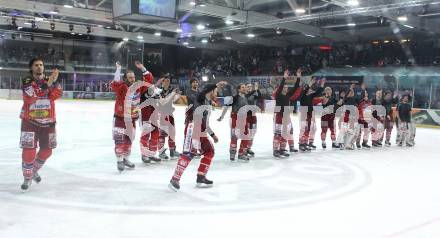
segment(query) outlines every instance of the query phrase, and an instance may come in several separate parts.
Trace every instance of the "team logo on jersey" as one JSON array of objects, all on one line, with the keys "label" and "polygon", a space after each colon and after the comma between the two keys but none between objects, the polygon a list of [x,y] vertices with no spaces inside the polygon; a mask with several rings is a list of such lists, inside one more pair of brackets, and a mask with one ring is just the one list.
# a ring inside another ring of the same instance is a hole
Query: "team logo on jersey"
[{"label": "team logo on jersey", "polygon": [[34,90],[32,86],[29,86],[25,88],[24,91],[28,96],[33,96],[34,94]]}]

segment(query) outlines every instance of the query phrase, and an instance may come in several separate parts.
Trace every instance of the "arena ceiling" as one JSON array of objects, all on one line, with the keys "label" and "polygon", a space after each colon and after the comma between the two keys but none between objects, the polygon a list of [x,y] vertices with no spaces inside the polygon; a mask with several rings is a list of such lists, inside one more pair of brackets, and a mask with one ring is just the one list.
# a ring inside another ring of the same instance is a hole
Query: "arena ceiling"
[{"label": "arena ceiling", "polygon": [[[288,45],[307,45],[337,42],[348,42],[380,39],[389,37],[393,38],[410,37],[419,34],[439,34],[440,30],[438,26],[440,14],[440,0],[298,0],[179,0],[176,19],[159,21],[146,19],[128,20],[114,19],[112,14],[113,0],[44,0],[40,1],[10,0],[0,0],[0,30],[11,30],[13,16],[17,26],[30,30],[30,22],[35,21],[35,27],[30,31],[50,33],[51,22],[56,24],[56,31],[69,33],[73,32],[120,39],[126,38],[132,40],[150,43],[181,44],[214,49],[221,49],[252,45],[261,45],[277,47],[284,47]],[[72,32],[70,24],[75,26]]]}]

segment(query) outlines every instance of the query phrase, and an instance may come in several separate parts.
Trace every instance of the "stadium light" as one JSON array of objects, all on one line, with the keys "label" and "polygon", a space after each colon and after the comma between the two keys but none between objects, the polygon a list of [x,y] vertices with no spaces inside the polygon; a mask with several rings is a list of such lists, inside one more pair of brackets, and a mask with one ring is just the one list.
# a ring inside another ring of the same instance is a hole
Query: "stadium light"
[{"label": "stadium light", "polygon": [[354,23],[349,23],[348,22],[347,26],[353,27],[357,25]]},{"label": "stadium light", "polygon": [[232,37],[228,36],[225,36],[225,40],[232,40]]},{"label": "stadium light", "polygon": [[351,0],[347,1],[347,4],[350,6],[358,6],[359,5],[359,1],[355,0]]},{"label": "stadium light", "polygon": [[123,40],[124,42],[128,42],[129,40],[129,38],[128,37],[124,37]]},{"label": "stadium light", "polygon": [[208,76],[204,75],[203,77],[202,75],[202,81],[207,82],[208,80]]},{"label": "stadium light", "polygon": [[207,39],[203,39],[200,41],[204,44],[207,44],[208,42],[208,40]]},{"label": "stadium light", "polygon": [[225,24],[228,25],[233,25],[234,23],[232,20],[228,19],[226,21],[225,19]]},{"label": "stadium light", "polygon": [[65,8],[69,8],[69,9],[73,8],[73,6],[66,4],[62,6]]},{"label": "stadium light", "polygon": [[161,32],[155,32],[154,35],[158,37],[160,37],[161,36]]},{"label": "stadium light", "polygon": [[298,14],[302,14],[306,13],[306,10],[302,8],[297,8],[299,9],[295,9],[295,13]]},{"label": "stadium light", "polygon": [[413,29],[414,27],[413,26],[404,24],[403,26],[407,27],[408,28]]},{"label": "stadium light", "polygon": [[205,28],[206,27],[202,24],[199,24],[195,27],[199,30],[204,30]]},{"label": "stadium light", "polygon": [[255,36],[256,35],[252,33],[248,33],[247,36],[249,38],[254,38]]},{"label": "stadium light", "polygon": [[408,19],[406,15],[401,15],[403,16],[399,16],[397,19],[397,20],[402,22],[406,22]]}]

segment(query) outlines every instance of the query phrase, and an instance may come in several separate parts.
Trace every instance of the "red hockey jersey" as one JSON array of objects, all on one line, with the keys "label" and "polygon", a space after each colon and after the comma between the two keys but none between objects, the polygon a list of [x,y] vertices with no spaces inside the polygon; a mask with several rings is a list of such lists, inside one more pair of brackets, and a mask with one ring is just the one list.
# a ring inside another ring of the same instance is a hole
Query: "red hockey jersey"
[{"label": "red hockey jersey", "polygon": [[[142,87],[132,94],[126,98],[130,101],[126,104],[131,106],[130,110],[125,111],[126,115],[124,115],[125,105],[125,100],[130,87],[123,81],[117,81],[113,80],[110,85],[111,85],[112,90],[116,95],[116,99],[114,111],[114,116],[119,117],[138,118],[139,114],[137,108],[138,103],[139,105],[140,99],[140,94],[147,89]],[[146,71],[143,75],[143,81],[152,84],[154,79],[152,72]]]},{"label": "red hockey jersey", "polygon": [[55,107],[55,101],[62,96],[62,90],[60,85],[56,83],[51,86],[52,87],[47,87],[48,77],[46,76],[41,80],[35,80],[30,76],[22,81],[23,104],[20,116],[21,119],[26,120],[34,121],[38,124],[43,125],[52,124],[56,122]]}]

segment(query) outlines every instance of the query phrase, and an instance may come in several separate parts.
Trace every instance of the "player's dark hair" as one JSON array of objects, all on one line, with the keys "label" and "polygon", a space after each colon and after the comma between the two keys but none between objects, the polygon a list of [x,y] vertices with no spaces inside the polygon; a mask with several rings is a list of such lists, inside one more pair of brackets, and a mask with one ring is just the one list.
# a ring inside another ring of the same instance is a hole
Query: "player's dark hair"
[{"label": "player's dark hair", "polygon": [[[32,68],[33,64],[38,61],[44,62],[43,61],[42,59],[38,57],[36,57],[32,58],[29,62],[29,69],[31,74],[33,73]],[[44,63],[43,64],[44,66]]]},{"label": "player's dark hair", "polygon": [[247,86],[245,84],[241,83],[239,85],[238,83],[236,90],[237,88],[237,92],[241,87],[242,86]]},{"label": "player's dark hair", "polygon": [[200,81],[196,78],[192,78],[190,81],[190,85],[192,85],[192,83]]},{"label": "player's dark hair", "polygon": [[124,73],[123,77],[123,80],[127,80],[127,76],[129,73],[133,73],[134,75],[134,71],[132,70],[128,70]]}]

